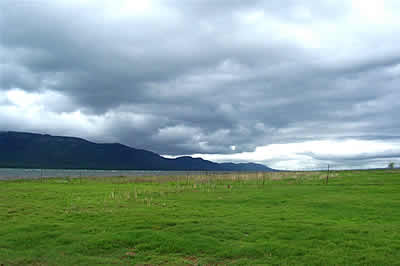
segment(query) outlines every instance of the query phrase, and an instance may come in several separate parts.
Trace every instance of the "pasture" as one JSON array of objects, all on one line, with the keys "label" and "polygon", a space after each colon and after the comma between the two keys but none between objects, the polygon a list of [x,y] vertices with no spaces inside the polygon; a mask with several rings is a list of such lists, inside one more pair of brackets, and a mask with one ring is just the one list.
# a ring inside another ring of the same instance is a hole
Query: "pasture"
[{"label": "pasture", "polygon": [[325,184],[326,172],[300,172],[201,174],[195,176],[163,177],[64,178],[4,181],[0,181],[0,265],[179,265],[252,265],[256,264],[291,265],[400,265],[400,170],[371,170],[367,171],[335,171],[330,174],[329,184]]}]

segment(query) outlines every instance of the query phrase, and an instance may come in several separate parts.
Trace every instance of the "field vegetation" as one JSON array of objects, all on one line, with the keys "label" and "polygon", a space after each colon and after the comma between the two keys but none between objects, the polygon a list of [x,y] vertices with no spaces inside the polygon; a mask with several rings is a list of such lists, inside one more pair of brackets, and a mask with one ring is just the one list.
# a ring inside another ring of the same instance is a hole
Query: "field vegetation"
[{"label": "field vegetation", "polygon": [[6,181],[0,181],[0,265],[131,265],[249,265],[260,264],[289,265],[400,265],[400,170],[376,170],[371,171],[333,171],[326,185],[326,172],[292,172],[244,173],[188,175],[165,177],[64,178]]}]

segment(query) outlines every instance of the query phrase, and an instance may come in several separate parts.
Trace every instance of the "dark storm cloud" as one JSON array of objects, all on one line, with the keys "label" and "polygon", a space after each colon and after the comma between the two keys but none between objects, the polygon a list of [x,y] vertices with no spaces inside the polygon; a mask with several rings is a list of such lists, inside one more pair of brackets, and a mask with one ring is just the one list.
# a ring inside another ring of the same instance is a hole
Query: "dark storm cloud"
[{"label": "dark storm cloud", "polygon": [[[1,113],[1,129],[15,129],[44,131],[60,135],[66,132],[99,141],[115,141],[165,154],[222,153],[253,151],[256,147],[276,143],[294,142],[317,139],[338,139],[356,136],[360,138],[381,139],[398,135],[400,124],[395,118],[400,111],[396,100],[400,95],[400,50],[394,44],[400,39],[398,30],[388,16],[383,27],[371,19],[368,12],[354,8],[349,1],[201,1],[190,0],[155,2],[120,6],[124,1],[111,3],[96,1],[1,1],[0,6],[0,52],[1,64],[0,89],[5,93],[17,89],[33,94],[57,93],[63,99],[42,101],[40,110],[35,113],[39,117],[21,125],[19,114]],[[395,17],[400,11],[394,2],[385,2]],[[0,104],[5,108],[12,105],[3,95]],[[57,122],[58,115],[62,119],[72,119],[67,123]],[[78,111],[80,116],[66,115]],[[80,117],[79,123],[72,120]]]}]

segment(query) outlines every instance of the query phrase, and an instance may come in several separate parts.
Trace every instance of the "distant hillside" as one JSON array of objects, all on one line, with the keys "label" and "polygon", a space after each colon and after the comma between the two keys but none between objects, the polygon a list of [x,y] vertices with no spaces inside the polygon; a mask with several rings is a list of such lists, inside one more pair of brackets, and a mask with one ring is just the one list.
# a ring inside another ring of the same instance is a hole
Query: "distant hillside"
[{"label": "distant hillside", "polygon": [[14,132],[0,132],[0,167],[19,168],[40,168],[63,169],[95,169],[130,170],[168,170],[221,171],[273,171],[272,169],[260,164],[248,163],[242,163],[238,164],[230,163],[216,163],[198,158],[194,158],[186,156],[173,159],[165,158],[155,153],[145,150],[132,148],[118,143],[106,144],[97,144],[80,138],[55,136],[30,133]]}]

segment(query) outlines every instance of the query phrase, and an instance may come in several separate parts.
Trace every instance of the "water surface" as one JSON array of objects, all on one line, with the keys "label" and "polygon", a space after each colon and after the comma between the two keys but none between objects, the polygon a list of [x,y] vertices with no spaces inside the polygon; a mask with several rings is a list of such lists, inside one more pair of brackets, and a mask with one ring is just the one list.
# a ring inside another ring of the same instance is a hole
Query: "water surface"
[{"label": "water surface", "polygon": [[82,170],[60,169],[24,169],[4,168],[0,168],[0,180],[30,179],[45,178],[59,178],[68,177],[72,178],[87,177],[121,177],[144,176],[160,176],[183,175],[189,175],[203,173],[198,171],[161,171],[119,170]]}]

